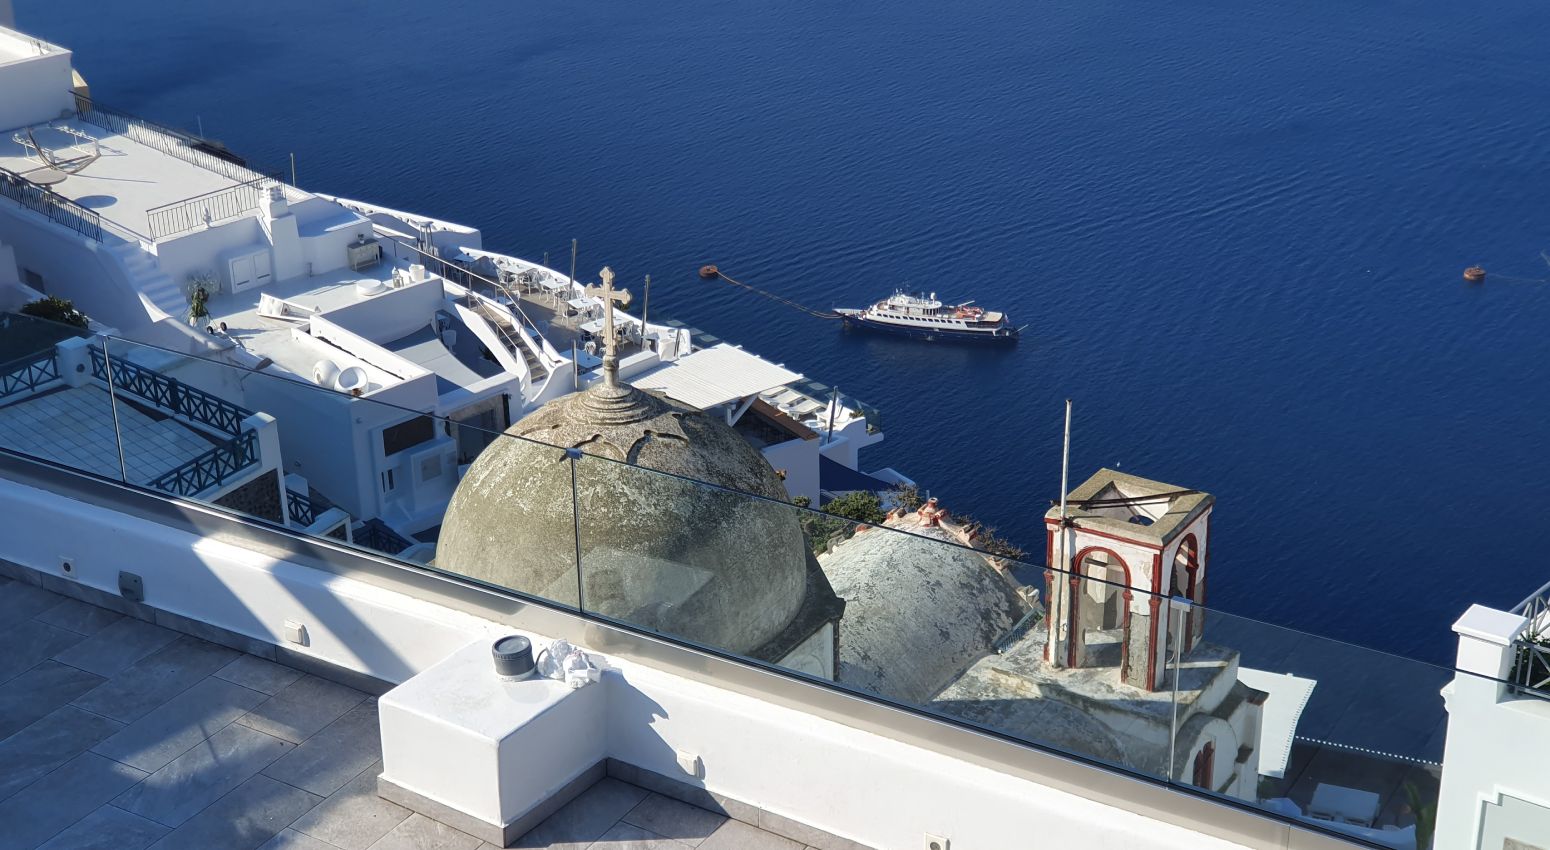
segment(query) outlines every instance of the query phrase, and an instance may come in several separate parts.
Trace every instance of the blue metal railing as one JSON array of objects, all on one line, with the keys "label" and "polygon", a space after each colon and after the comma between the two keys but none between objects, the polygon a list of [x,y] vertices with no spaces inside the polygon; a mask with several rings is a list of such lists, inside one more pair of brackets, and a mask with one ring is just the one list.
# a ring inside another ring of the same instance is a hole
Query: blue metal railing
[{"label": "blue metal railing", "polygon": [[0,366],[0,399],[23,391],[34,392],[42,385],[60,378],[53,350],[46,353],[25,358]]},{"label": "blue metal railing", "polygon": [[286,489],[287,514],[292,522],[303,527],[309,527],[317,521],[317,516],[325,510],[322,506],[315,504],[308,494]]},{"label": "blue metal railing", "polygon": [[98,242],[102,241],[102,222],[98,214],[54,192],[4,168],[0,168],[0,194],[31,210]]},{"label": "blue metal railing", "polygon": [[379,519],[373,518],[362,522],[353,532],[353,541],[357,545],[388,554],[395,555],[414,545],[414,541],[405,538],[394,531]]},{"label": "blue metal railing", "polygon": [[[153,406],[233,435],[242,435],[242,422],[254,414],[250,411],[152,370],[144,368],[120,358],[114,358],[112,362],[112,382],[115,391],[130,394]],[[90,348],[93,378],[107,381],[107,359],[99,348]]]},{"label": "blue metal railing", "polygon": [[258,463],[257,434],[252,431],[247,431],[149,482],[151,488],[182,496],[193,496],[223,484],[230,478]]}]

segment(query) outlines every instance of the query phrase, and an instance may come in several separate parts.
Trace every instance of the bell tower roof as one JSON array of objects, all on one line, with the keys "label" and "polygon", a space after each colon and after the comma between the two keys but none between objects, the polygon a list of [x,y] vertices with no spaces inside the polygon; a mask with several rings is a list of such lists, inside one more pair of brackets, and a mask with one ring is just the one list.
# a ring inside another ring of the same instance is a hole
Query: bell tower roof
[{"label": "bell tower roof", "polygon": [[[1214,504],[1214,497],[1210,494],[1139,477],[1104,467],[1068,494],[1067,515],[1080,527],[1110,534],[1156,548],[1165,547]],[[1046,522],[1058,522],[1060,514],[1057,506],[1046,512]]]}]

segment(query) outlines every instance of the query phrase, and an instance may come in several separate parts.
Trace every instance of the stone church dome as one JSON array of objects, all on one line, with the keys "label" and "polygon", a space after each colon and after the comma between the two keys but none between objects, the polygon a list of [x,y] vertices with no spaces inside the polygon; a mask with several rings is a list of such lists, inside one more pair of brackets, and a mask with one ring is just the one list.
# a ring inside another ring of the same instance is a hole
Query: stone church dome
[{"label": "stone church dome", "polygon": [[[807,581],[807,549],[795,507],[787,507],[785,487],[765,458],[730,427],[707,415],[617,381],[614,351],[605,356],[605,379],[586,391],[551,401],[507,429],[507,438],[496,440],[480,454],[454,492],[442,526],[435,563],[440,568],[720,648],[748,654],[778,636],[802,607]],[[575,507],[567,448],[585,453],[574,461]],[[714,489],[694,482],[705,482],[741,492]],[[577,578],[578,535],[582,576]]]}]

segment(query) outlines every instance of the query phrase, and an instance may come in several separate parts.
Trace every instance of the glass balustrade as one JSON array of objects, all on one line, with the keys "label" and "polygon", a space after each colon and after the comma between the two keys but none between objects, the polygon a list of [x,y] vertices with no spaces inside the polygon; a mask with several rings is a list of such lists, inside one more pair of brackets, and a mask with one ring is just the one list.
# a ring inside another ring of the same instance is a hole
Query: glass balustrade
[{"label": "glass balustrade", "polygon": [[[1453,670],[1288,629],[1145,590],[1117,563],[1085,556],[1077,572],[1014,560],[977,548],[976,530],[910,505],[859,520],[647,468],[652,433],[640,445],[567,448],[504,434],[505,409],[449,418],[376,399],[372,388],[356,396],[297,378],[246,369],[9,314],[0,335],[0,448],[236,513],[448,574],[538,597],[604,619],[1126,772],[1232,801],[1381,847],[1426,848],[1436,813],[1448,717],[1441,693],[1457,675]],[[476,508],[456,504],[459,487],[485,494]],[[1203,599],[1187,579],[1169,589]],[[1539,691],[1508,688],[1516,699],[1541,699]]]}]

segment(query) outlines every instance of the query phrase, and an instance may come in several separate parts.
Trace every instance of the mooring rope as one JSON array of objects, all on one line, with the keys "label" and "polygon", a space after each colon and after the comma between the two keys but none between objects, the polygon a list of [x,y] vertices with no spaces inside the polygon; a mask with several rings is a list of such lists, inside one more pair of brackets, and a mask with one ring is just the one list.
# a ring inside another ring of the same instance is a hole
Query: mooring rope
[{"label": "mooring rope", "polygon": [[831,311],[823,311],[812,308],[795,301],[736,280],[716,269],[714,276],[718,277],[728,283],[745,289],[756,294],[785,305],[817,318],[826,319],[841,319],[841,314]]}]

